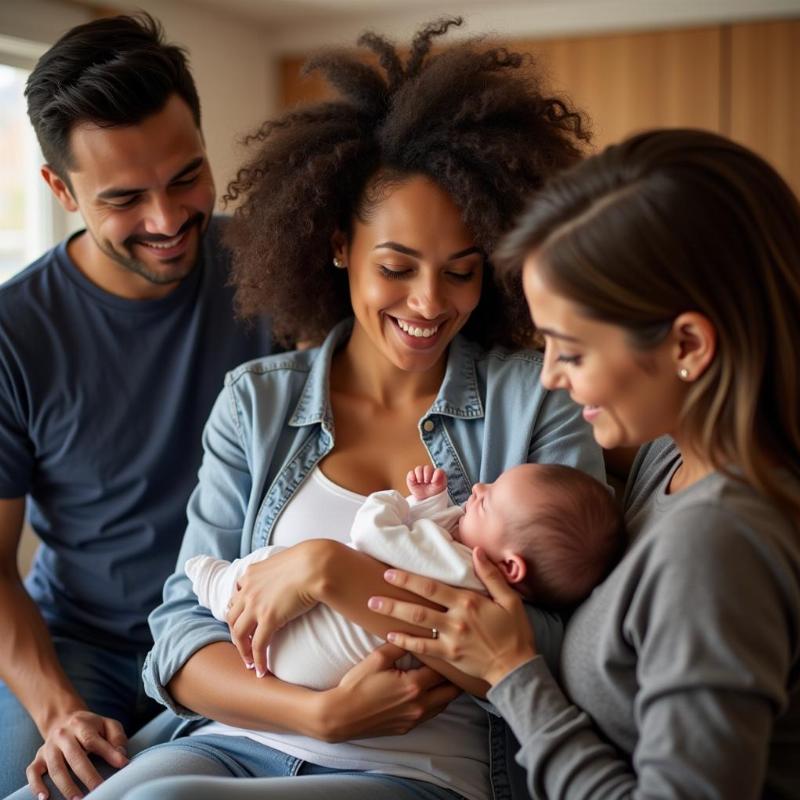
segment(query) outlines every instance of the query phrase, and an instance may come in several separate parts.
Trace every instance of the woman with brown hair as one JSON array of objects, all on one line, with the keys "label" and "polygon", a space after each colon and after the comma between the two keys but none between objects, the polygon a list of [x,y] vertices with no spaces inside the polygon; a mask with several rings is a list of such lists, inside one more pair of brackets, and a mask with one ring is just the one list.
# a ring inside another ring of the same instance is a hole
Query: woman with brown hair
[{"label": "woman with brown hair", "polygon": [[[538,384],[542,353],[521,349],[533,332],[521,294],[504,301],[488,254],[525,201],[550,174],[577,161],[585,134],[579,116],[541,90],[521,55],[470,41],[430,54],[431,46],[455,21],[431,24],[415,37],[406,61],[381,36],[362,37],[381,65],[367,66],[351,53],[331,53],[313,62],[340,89],[340,98],[296,110],[258,132],[256,153],[229,190],[244,200],[230,227],[237,298],[242,312],[270,314],[275,334],[289,341],[322,341],[322,346],[250,362],[231,372],[206,428],[204,457],[177,571],[165,585],[164,602],[150,617],[155,643],[144,670],[147,692],[191,720],[178,739],[143,753],[91,795],[116,800],[145,779],[163,776],[253,776],[264,781],[217,783],[190,777],[141,787],[140,797],[217,796],[455,800],[514,796],[507,767],[503,725],[460,689],[481,694],[486,686],[439,661],[404,672],[394,668],[400,649],[385,645],[350,671],[339,685],[323,692],[285,683],[268,673],[265,652],[270,633],[317,602],[324,603],[377,635],[385,634],[388,621],[366,609],[367,598],[382,586],[383,565],[347,546],[347,534],[365,495],[386,487],[402,490],[410,466],[428,464],[445,469],[452,501],[465,502],[475,481],[492,481],[509,466],[530,461],[563,463],[602,477],[602,456],[577,408],[563,392],[549,393]],[[269,542],[288,550],[248,569],[225,626],[199,605],[181,565],[198,553],[232,561]],[[553,615],[531,611],[537,637],[554,655],[560,642],[561,622]]]},{"label": "woman with brown hair", "polygon": [[543,385],[568,390],[604,448],[654,442],[641,449],[629,481],[625,504],[631,544],[623,560],[569,620],[560,662],[559,686],[541,657],[519,603],[479,551],[475,567],[493,596],[485,599],[395,571],[387,579],[444,607],[443,612],[375,596],[370,607],[439,631],[437,641],[390,634],[389,640],[416,653],[439,657],[493,685],[488,694],[522,742],[516,759],[527,768],[529,792],[547,798],[800,798],[800,378],[796,350],[800,337],[800,205],[783,180],[761,158],[720,136],[702,131],[672,130],[640,134],[556,178],[534,200],[494,257],[523,287],[535,324],[546,341]]}]

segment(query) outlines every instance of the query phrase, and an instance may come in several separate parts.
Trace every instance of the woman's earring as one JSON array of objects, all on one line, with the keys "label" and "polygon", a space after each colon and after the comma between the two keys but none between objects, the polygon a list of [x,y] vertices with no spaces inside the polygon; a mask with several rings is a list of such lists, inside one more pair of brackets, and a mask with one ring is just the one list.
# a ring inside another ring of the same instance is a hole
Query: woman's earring
[{"label": "woman's earring", "polygon": [[334,256],[333,260],[333,264],[335,268],[339,269],[343,269],[347,267],[346,266],[343,261],[336,256]]},{"label": "woman's earring", "polygon": [[678,372],[678,376],[683,380],[688,380],[690,376],[690,372],[689,371],[686,367],[682,367]]}]

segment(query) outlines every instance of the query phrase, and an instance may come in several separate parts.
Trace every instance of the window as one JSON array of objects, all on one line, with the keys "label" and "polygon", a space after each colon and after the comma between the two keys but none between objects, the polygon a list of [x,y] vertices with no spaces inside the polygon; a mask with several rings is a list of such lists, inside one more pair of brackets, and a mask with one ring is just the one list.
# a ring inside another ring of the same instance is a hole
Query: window
[{"label": "window", "polygon": [[65,213],[41,178],[40,168],[43,161],[34,132],[28,120],[24,95],[25,83],[36,58],[26,52],[22,59],[16,51],[22,47],[8,37],[0,36],[0,284],[37,258],[69,233],[81,227],[79,215]]},{"label": "window", "polygon": [[41,160],[36,140],[27,118],[23,93],[28,71],[4,64],[0,64],[0,172],[0,282],[6,280],[33,260],[51,245],[53,236],[47,198],[43,196],[39,167]]}]

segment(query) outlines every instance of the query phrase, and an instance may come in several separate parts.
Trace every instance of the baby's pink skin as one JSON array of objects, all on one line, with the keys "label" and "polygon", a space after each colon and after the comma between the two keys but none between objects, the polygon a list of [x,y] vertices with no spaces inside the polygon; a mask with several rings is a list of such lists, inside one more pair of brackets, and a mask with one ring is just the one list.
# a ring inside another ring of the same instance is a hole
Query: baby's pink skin
[{"label": "baby's pink skin", "polygon": [[419,465],[408,472],[406,480],[409,492],[416,500],[424,500],[434,496],[445,490],[446,486],[446,475],[444,470],[428,465]]},{"label": "baby's pink skin", "polygon": [[[453,539],[470,548],[480,547],[488,558],[499,568],[506,579],[512,585],[523,580],[526,573],[525,560],[514,549],[507,534],[509,527],[509,509],[517,509],[524,500],[528,504],[534,499],[529,472],[535,465],[523,464],[506,471],[493,483],[477,483],[473,485],[471,494],[463,507],[464,513],[449,532]],[[407,473],[407,483],[410,494],[419,502],[446,490],[446,474],[444,470],[427,465],[420,465]]]}]

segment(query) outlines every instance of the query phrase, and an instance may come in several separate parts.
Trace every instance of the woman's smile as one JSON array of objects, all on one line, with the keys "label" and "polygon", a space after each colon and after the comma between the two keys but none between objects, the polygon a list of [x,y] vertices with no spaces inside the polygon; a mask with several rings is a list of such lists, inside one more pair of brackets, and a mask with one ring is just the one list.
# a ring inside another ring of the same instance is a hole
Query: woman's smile
[{"label": "woman's smile", "polygon": [[427,177],[413,175],[391,189],[370,212],[368,220],[355,219],[350,240],[334,244],[335,254],[347,267],[351,303],[356,320],[352,342],[359,347],[359,362],[363,368],[373,369],[378,363],[389,363],[404,371],[422,373],[434,368],[442,368],[448,345],[469,319],[481,296],[483,257],[464,221],[461,212],[448,193]]},{"label": "woman's smile", "polygon": [[396,317],[387,313],[387,317],[391,322],[393,328],[402,343],[414,349],[423,350],[436,347],[446,327],[446,319],[435,322]]}]

